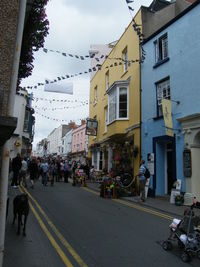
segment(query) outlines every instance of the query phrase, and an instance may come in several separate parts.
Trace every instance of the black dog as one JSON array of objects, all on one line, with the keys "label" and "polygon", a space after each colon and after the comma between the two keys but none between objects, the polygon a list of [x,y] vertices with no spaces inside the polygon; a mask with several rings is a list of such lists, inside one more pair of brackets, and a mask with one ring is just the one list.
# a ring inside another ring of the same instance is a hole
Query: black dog
[{"label": "black dog", "polygon": [[21,194],[16,196],[13,201],[13,214],[14,212],[13,225],[15,222],[15,220],[18,214],[18,229],[17,233],[19,236],[20,232],[20,227],[22,223],[22,217],[24,214],[23,231],[23,235],[26,236],[26,225],[27,219],[29,212],[29,205],[28,198],[27,194]]}]

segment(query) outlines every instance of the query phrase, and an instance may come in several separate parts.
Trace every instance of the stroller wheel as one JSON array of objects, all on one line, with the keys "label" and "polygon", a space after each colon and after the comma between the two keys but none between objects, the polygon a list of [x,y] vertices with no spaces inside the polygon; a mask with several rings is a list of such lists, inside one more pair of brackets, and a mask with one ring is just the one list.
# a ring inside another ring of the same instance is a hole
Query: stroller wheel
[{"label": "stroller wheel", "polygon": [[189,262],[191,259],[190,255],[186,252],[184,252],[186,251],[182,252],[181,257],[182,261],[185,262]]},{"label": "stroller wheel", "polygon": [[167,251],[167,250],[171,250],[172,248],[172,243],[169,241],[164,241],[162,245],[163,249]]}]

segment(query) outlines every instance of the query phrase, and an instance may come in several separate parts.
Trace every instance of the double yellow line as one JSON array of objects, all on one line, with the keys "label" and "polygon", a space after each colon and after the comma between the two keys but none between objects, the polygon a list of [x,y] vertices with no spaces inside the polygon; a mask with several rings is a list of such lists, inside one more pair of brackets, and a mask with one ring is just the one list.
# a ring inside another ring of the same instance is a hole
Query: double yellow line
[{"label": "double yellow line", "polygon": [[[131,203],[127,201],[120,199],[112,199],[112,201],[116,202],[129,207],[132,208],[148,213],[153,215],[156,216],[169,220],[173,220],[174,217],[171,216],[167,214],[163,213],[160,212],[149,208],[147,208],[143,206],[141,206],[137,204]],[[84,187],[84,190],[88,191],[96,195],[99,195],[99,193],[98,193],[92,189],[91,189]]]},{"label": "double yellow line", "polygon": [[[62,235],[49,218],[39,204],[27,190],[21,185],[20,191],[26,193],[35,205],[50,227],[61,243],[68,251],[72,256],[79,266],[84,267],[88,267],[87,265],[75,251],[69,243]],[[55,249],[65,265],[65,266],[69,267],[73,267],[73,265],[68,258],[56,241],[50,232],[45,225],[39,214],[33,206],[29,200],[29,203],[30,207],[38,222],[40,226]]]}]

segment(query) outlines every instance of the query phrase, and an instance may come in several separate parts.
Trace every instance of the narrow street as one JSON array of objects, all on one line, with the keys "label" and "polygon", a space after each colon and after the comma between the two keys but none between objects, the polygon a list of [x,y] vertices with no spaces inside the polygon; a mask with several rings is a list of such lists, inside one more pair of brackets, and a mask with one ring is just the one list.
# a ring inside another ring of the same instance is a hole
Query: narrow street
[{"label": "narrow street", "polygon": [[[6,228],[6,235],[4,267],[13,267],[13,261],[16,266],[99,266],[105,267],[110,266],[122,267],[137,266],[181,266],[185,265],[180,258],[180,251],[175,248],[169,252],[164,251],[159,243],[168,237],[169,231],[168,226],[170,222],[163,214],[159,213],[156,215],[141,210],[135,209],[127,202],[127,205],[121,203],[117,200],[103,199],[95,192],[87,188],[79,187],[74,187],[69,183],[56,183],[54,187],[49,186],[45,187],[38,181],[34,189],[28,189],[31,208],[27,224],[27,236],[25,237],[16,235],[17,224],[12,227],[12,198],[19,192],[18,189],[10,189],[11,200]],[[199,266],[199,259],[193,259],[189,266]]]}]

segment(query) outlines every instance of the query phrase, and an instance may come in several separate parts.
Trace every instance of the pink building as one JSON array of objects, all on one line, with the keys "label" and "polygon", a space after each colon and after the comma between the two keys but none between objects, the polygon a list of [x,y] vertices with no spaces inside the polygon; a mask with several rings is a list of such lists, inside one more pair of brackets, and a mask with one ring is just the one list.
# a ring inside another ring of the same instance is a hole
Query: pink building
[{"label": "pink building", "polygon": [[87,148],[88,141],[86,140],[88,139],[86,135],[86,121],[84,120],[82,120],[81,123],[82,124],[75,129],[73,129],[72,134],[72,159],[78,161],[82,162],[80,163],[85,163]]}]

